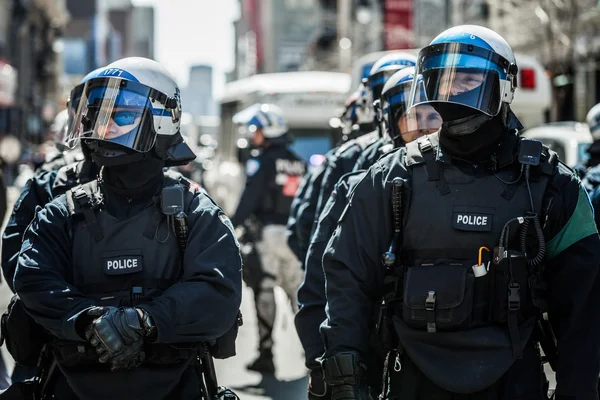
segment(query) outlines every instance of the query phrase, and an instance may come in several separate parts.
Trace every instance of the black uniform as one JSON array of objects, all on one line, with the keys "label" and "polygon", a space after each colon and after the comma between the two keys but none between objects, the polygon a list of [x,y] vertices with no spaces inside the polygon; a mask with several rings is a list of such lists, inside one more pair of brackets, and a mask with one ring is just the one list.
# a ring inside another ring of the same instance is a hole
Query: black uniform
[{"label": "black uniform", "polygon": [[381,157],[386,154],[394,148],[393,143],[389,139],[385,138],[379,138],[374,142],[369,145],[360,155],[357,160],[354,166],[353,171],[367,170]]},{"label": "black uniform", "polygon": [[335,147],[325,155],[325,159],[322,164],[310,170],[304,177],[298,191],[295,196],[290,209],[290,215],[287,224],[288,244],[297,257],[303,264],[309,244],[321,185],[325,171],[335,155],[339,147]]},{"label": "black uniform", "polygon": [[77,162],[64,166],[57,170],[51,170],[42,172],[27,182],[15,204],[2,236],[2,268],[3,274],[10,288],[14,291],[13,284],[14,273],[16,268],[19,251],[21,247],[24,232],[34,217],[37,207],[42,207],[56,197],[73,187],[96,178],[97,174],[97,165],[90,161],[77,161]]},{"label": "black uniform", "polygon": [[285,291],[295,310],[297,305],[296,294],[302,278],[302,272],[297,257],[287,244],[285,225],[288,219],[292,200],[298,189],[300,181],[306,170],[306,164],[283,144],[270,143],[258,157],[249,159],[246,165],[247,182],[236,212],[232,219],[234,226],[242,225],[252,214],[261,226],[260,237],[255,244],[262,271],[260,282],[256,284],[254,293],[259,333],[259,358],[247,367],[257,371],[273,371],[272,351],[273,343],[272,331],[274,326],[276,310],[274,287],[279,286]]},{"label": "black uniform", "polygon": [[255,215],[262,225],[285,225],[288,219],[292,200],[298,190],[301,178],[305,174],[306,166],[300,158],[285,146],[273,144],[262,151],[259,156],[249,159],[246,166],[247,181],[237,209],[231,220],[234,226],[241,225],[251,215]]},{"label": "black uniform", "polygon": [[[30,315],[50,333],[60,369],[66,379],[61,377],[54,387],[58,398],[68,398],[70,389],[79,397],[89,399],[130,398],[159,399],[198,399],[200,395],[199,380],[192,363],[198,342],[213,341],[234,327],[241,299],[241,261],[237,241],[229,220],[207,195],[189,186],[184,198],[189,232],[185,254],[180,253],[176,238],[160,208],[160,194],[163,187],[185,183],[160,176],[135,192],[121,187],[119,175],[111,180],[112,184],[93,181],[54,199],[39,212],[25,234],[14,281],[16,290]],[[106,365],[97,363],[97,355],[85,339],[83,322],[86,310],[98,306],[135,306],[146,311],[152,318],[157,330],[156,341],[145,344],[146,362],[134,369],[113,374]]]},{"label": "black uniform", "polygon": [[595,221],[597,226],[600,226],[600,190],[598,189],[600,186],[600,165],[597,165],[588,170],[582,182],[588,193],[589,194],[594,211],[594,215]]},{"label": "black uniform", "polygon": [[[495,152],[497,157],[476,167],[453,158],[437,145],[437,135],[431,135],[407,145],[407,156],[396,150],[380,160],[357,187],[326,250],[323,262],[327,281],[328,319],[322,328],[327,357],[346,352],[357,352],[363,359],[367,357],[373,307],[384,293],[383,284],[385,270],[380,257],[389,249],[394,225],[392,206],[392,179],[399,177],[405,180],[402,236],[398,241],[401,265],[394,274],[400,280],[403,300],[393,311],[393,328],[400,343],[401,387],[391,393],[411,400],[419,393],[442,399],[460,399],[469,397],[450,393],[474,393],[470,398],[511,399],[522,398],[533,399],[544,398],[539,356],[535,349],[531,335],[536,315],[532,302],[541,298],[528,293],[528,278],[538,288],[540,273],[529,275],[527,267],[515,268],[509,276],[504,264],[492,265],[484,278],[475,278],[471,266],[478,263],[477,252],[481,245],[492,249],[498,245],[500,231],[508,218],[524,215],[534,205],[541,216],[546,244],[543,276],[548,285],[547,307],[558,341],[557,398],[597,399],[596,382],[599,369],[598,305],[600,244],[588,198],[576,175],[564,165],[553,162],[554,154],[546,150],[543,164],[531,170],[532,200],[528,195],[516,157],[519,139],[511,134]],[[519,250],[518,223],[507,236],[509,250]],[[520,290],[508,292],[506,282],[521,281]],[[495,282],[496,286],[487,286],[486,281]],[[513,362],[520,351],[522,359]]]},{"label": "black uniform", "polygon": [[374,131],[351,140],[339,147],[331,161],[327,165],[321,185],[316,209],[315,218],[312,227],[311,236],[316,226],[317,220],[335,185],[344,174],[351,172],[358,158],[364,149],[376,139],[378,132]]},{"label": "black uniform", "polygon": [[325,294],[325,279],[322,266],[322,257],[327,244],[347,203],[347,198],[356,184],[364,177],[366,171],[360,171],[344,175],[336,185],[322,211],[308,249],[305,265],[305,275],[304,280],[298,291],[299,310],[295,318],[296,328],[305,351],[307,369],[321,368],[317,360],[324,354],[324,346],[319,331],[320,324],[326,319],[325,310],[326,301]]}]

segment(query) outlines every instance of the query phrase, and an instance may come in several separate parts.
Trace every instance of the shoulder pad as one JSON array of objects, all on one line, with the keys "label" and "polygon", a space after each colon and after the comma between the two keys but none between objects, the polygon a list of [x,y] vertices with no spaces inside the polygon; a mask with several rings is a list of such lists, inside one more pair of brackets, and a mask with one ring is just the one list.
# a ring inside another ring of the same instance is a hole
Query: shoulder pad
[{"label": "shoulder pad", "polygon": [[335,153],[335,156],[338,157],[343,153],[355,145],[357,145],[355,139],[353,139],[348,141],[339,147]]},{"label": "shoulder pad", "polygon": [[190,180],[184,176],[179,172],[169,169],[164,172],[165,179],[162,187],[167,187],[175,185],[180,185],[184,186],[187,190],[191,192],[191,193],[204,192],[204,189],[198,184]]},{"label": "shoulder pad", "polygon": [[555,172],[560,163],[571,172],[569,173],[576,173],[572,169],[565,164],[560,161],[558,157],[557,153],[552,150],[547,146],[543,144],[542,153],[542,161],[538,167],[540,172],[545,175],[553,176]]},{"label": "shoulder pad", "polygon": [[423,155],[423,151],[435,151],[437,147],[429,138],[428,135],[419,138],[411,142],[407,143],[405,147],[406,155],[406,165],[409,166],[413,165],[422,164],[425,162]]},{"label": "shoulder pad", "polygon": [[57,170],[57,175],[53,187],[54,189],[62,187],[67,188],[74,187],[79,181],[79,174],[80,174],[83,161],[76,161],[78,162],[71,163],[62,167]]},{"label": "shoulder pad", "polygon": [[565,175],[571,176],[571,175],[575,176],[579,179],[579,176],[575,170],[574,170],[563,162],[557,159],[557,162],[555,167],[553,171],[559,170],[558,171],[560,174]]},{"label": "shoulder pad", "polygon": [[103,196],[96,180],[86,183],[75,187],[66,192],[67,207],[69,214],[72,215],[80,214],[87,210],[91,209],[94,210],[99,208],[103,202]]}]

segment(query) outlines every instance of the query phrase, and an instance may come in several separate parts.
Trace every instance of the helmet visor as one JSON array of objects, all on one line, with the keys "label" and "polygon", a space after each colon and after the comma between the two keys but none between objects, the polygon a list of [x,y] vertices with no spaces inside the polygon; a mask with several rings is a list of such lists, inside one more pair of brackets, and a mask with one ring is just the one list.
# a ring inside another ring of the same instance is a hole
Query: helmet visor
[{"label": "helmet visor", "polygon": [[108,142],[126,147],[137,152],[147,152],[153,147],[156,137],[155,124],[160,125],[160,118],[171,118],[171,112],[162,108],[153,108],[153,100],[160,100],[164,95],[144,85],[126,80],[115,78],[97,78],[89,81],[84,86],[78,108],[69,131],[69,145],[74,146],[79,140],[95,140]]},{"label": "helmet visor", "polygon": [[423,102],[425,94],[422,90],[417,94],[420,104],[409,109],[409,104],[412,92],[410,83],[395,87],[388,91],[382,96],[383,102],[383,107],[384,129],[391,138],[395,140],[399,139],[407,143],[414,140],[423,135],[435,132],[441,127],[443,121],[441,117],[435,109],[430,105]]},{"label": "helmet visor", "polygon": [[[462,105],[482,112],[490,116],[496,116],[500,109],[502,99],[509,94],[505,92],[510,86],[508,72],[510,65],[508,61],[494,52],[477,46],[455,43],[444,43],[426,47],[420,52],[417,64],[417,72],[414,79],[410,106],[426,103],[450,103]],[[426,94],[424,99],[420,94],[421,90]]]},{"label": "helmet visor", "polygon": [[369,86],[373,95],[372,102],[380,98],[382,93],[383,88],[388,79],[397,72],[406,66],[400,65],[396,65],[384,70],[378,72],[369,77]]},{"label": "helmet visor", "polygon": [[66,128],[64,131],[65,136],[63,139],[63,143],[68,143],[70,139],[69,134],[69,130],[74,124],[75,117],[77,112],[85,84],[84,83],[76,86],[70,93],[69,98],[67,102],[68,120]]}]

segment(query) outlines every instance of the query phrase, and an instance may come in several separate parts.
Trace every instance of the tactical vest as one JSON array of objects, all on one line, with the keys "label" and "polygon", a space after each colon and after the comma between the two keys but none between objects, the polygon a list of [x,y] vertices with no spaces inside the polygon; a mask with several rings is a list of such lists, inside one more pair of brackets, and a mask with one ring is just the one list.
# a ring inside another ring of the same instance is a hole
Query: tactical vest
[{"label": "tactical vest", "polygon": [[[67,206],[73,222],[72,245],[73,285],[98,305],[119,307],[132,306],[152,300],[178,281],[182,274],[181,256],[176,237],[160,207],[161,198],[158,194],[146,209],[124,220],[119,221],[105,211],[103,197],[98,182],[95,180],[74,188],[67,192]],[[199,344],[182,344],[176,348],[170,345],[148,344],[146,349],[147,363],[167,363],[179,362],[197,353]],[[55,343],[59,362],[64,365],[76,365],[96,363],[97,358],[92,347],[79,345],[79,343]],[[165,175],[163,187],[182,185],[186,188],[184,202],[186,212],[193,201],[195,189],[184,179],[177,180]]]},{"label": "tactical vest", "polygon": [[[467,173],[454,164],[437,159],[437,136],[431,135],[406,146],[406,164],[411,175],[409,207],[405,209],[400,247],[401,304],[394,309],[393,323],[401,345],[421,371],[437,385],[452,392],[469,393],[486,388],[498,380],[520,355],[531,335],[538,310],[534,305],[534,277],[539,278],[541,271],[534,272],[528,267],[527,258],[520,250],[521,217],[527,216],[532,202],[536,213],[540,213],[547,184],[556,167],[555,157],[546,149],[542,163],[532,169],[530,180],[531,201],[520,164],[511,161],[497,171],[486,170],[484,165]],[[480,251],[486,274],[477,277],[472,267],[479,264]],[[499,246],[503,229],[509,224],[502,239],[508,246]]]},{"label": "tactical vest", "polygon": [[[140,213],[120,221],[103,210],[103,196],[96,180],[72,189],[67,197],[68,207],[74,221],[72,254],[73,266],[73,284],[87,296],[93,299],[100,305],[120,307],[125,306],[133,306],[159,295],[178,280],[181,275],[181,256],[178,249],[177,239],[169,228],[166,217],[160,212],[160,196],[156,196],[153,203]],[[165,187],[178,183],[165,178]],[[191,193],[186,200],[188,205],[191,200]]]}]

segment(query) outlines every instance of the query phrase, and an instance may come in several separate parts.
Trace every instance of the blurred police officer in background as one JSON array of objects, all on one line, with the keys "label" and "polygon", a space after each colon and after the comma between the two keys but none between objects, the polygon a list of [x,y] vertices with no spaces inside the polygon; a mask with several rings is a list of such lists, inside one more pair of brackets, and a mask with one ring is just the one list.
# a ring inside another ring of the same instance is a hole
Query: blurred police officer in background
[{"label": "blurred police officer in background", "polygon": [[260,237],[256,243],[256,247],[263,270],[258,290],[255,295],[259,334],[259,357],[247,367],[255,371],[270,373],[275,371],[272,354],[273,340],[272,335],[276,312],[275,300],[273,288],[278,285],[285,291],[291,302],[293,309],[297,310],[296,293],[302,279],[302,271],[298,260],[293,251],[287,246],[285,225],[289,216],[292,199],[298,190],[302,177],[306,171],[306,163],[289,148],[291,140],[282,110],[274,104],[254,104],[235,115],[232,121],[251,135],[252,143],[258,151],[257,155],[246,162],[246,185],[232,220],[234,227],[242,226],[251,216],[255,216],[260,226]]}]

